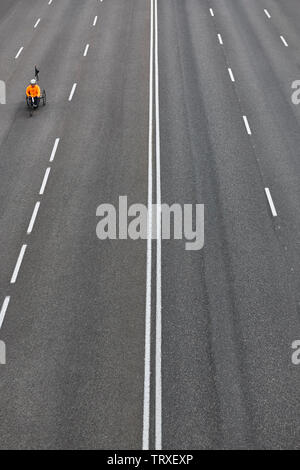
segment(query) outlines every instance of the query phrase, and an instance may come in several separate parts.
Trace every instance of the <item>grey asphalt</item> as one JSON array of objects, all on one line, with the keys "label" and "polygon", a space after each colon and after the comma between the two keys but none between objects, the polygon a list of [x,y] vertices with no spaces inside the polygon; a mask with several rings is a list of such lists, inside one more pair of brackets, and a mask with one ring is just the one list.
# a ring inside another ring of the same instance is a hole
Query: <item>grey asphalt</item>
[{"label": "grey asphalt", "polygon": [[[7,365],[0,365],[0,449],[138,449],[142,448],[144,375],[146,274],[147,241],[119,240],[99,241],[96,235],[96,208],[103,202],[117,205],[119,195],[128,195],[128,203],[147,203],[148,169],[150,0],[66,0],[50,4],[45,0],[30,1],[24,7],[20,1],[0,2],[0,79],[7,82],[7,104],[0,107],[0,309],[5,296],[12,297],[0,333],[7,346]],[[291,343],[300,338],[300,192],[299,188],[300,108],[291,103],[291,83],[299,78],[300,52],[299,9],[296,0],[238,1],[158,0],[161,160],[162,201],[168,203],[201,203],[205,205],[205,246],[199,253],[184,250],[184,241],[162,241],[162,442],[165,449],[300,449],[300,366],[293,365]],[[41,85],[47,90],[48,104],[29,119],[24,102],[24,87],[32,76],[34,64],[39,65]],[[151,419],[150,446],[154,449],[154,387],[155,365],[153,360],[151,379]],[[9,284],[22,244],[28,247],[15,285]],[[32,234],[25,235],[36,201],[42,202]],[[269,186],[279,217],[272,217],[264,189]],[[47,166],[52,167],[44,195],[38,195]],[[54,162],[48,163],[55,139],[61,138]],[[247,115],[253,136],[247,134],[242,115]],[[72,102],[67,101],[74,82],[77,86]],[[230,80],[227,68],[231,66],[236,82]],[[279,35],[286,37],[290,47],[284,47]],[[82,56],[87,43],[91,45],[87,57]],[[18,59],[13,59],[22,45],[24,49]],[[262,9],[269,9],[272,19],[268,19]],[[223,46],[218,43],[217,33],[222,34]],[[41,21],[36,29],[32,28],[39,17]],[[152,344],[155,348],[154,321]],[[99,20],[93,28],[95,14]]]}]

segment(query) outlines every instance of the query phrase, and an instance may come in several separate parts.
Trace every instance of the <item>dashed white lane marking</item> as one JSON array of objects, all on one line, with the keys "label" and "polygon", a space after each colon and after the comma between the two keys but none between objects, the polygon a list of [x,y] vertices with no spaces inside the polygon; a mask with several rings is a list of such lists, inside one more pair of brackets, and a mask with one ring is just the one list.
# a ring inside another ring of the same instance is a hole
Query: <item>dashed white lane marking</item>
[{"label": "dashed white lane marking", "polygon": [[95,16],[93,23],[93,27],[94,26],[96,25],[98,20],[98,16]]},{"label": "dashed white lane marking", "polygon": [[228,68],[228,71],[232,82],[235,82],[235,78],[231,68]]},{"label": "dashed white lane marking", "polygon": [[52,4],[52,0],[49,0],[48,5],[51,5]]},{"label": "dashed white lane marking", "polygon": [[155,386],[155,450],[162,450],[162,369],[161,364],[162,334],[161,301],[162,303],[161,284],[161,174],[160,151],[160,111],[159,88],[159,71],[158,48],[158,13],[157,0],[155,0],[155,93],[155,105],[156,113],[155,117],[156,125],[156,190],[157,218],[156,222],[157,228],[157,237],[156,276],[156,356],[155,367],[156,365]]},{"label": "dashed white lane marking", "polygon": [[245,125],[248,135],[252,135],[251,129],[248,121],[247,116],[243,116],[243,118]]},{"label": "dashed white lane marking", "polygon": [[213,18],[214,16],[214,11],[211,7],[210,9],[210,13]]},{"label": "dashed white lane marking", "polygon": [[28,227],[27,234],[31,234],[34,226],[35,222],[40,206],[40,202],[37,202],[33,211],[33,213]]},{"label": "dashed white lane marking", "polygon": [[1,330],[2,326],[6,313],[10,300],[10,296],[7,296],[4,300],[4,301],[1,308],[0,315],[0,328]]},{"label": "dashed white lane marking", "polygon": [[223,45],[223,40],[221,34],[218,34],[218,38],[220,45]]},{"label": "dashed white lane marking", "polygon": [[272,198],[271,193],[269,188],[265,188],[266,195],[270,206],[273,217],[277,217],[277,215],[278,215]]},{"label": "dashed white lane marking", "polygon": [[34,26],[34,28],[38,28],[37,27],[39,24],[41,20],[40,17],[36,22]]},{"label": "dashed white lane marking", "polygon": [[145,318],[145,345],[144,368],[144,389],[143,412],[143,450],[149,450],[150,415],[150,384],[151,370],[150,366],[151,360],[151,299],[152,295],[151,291],[152,287],[152,215],[153,189],[152,181],[153,151],[152,147],[153,145],[153,62],[154,40],[153,22],[154,18],[153,9],[153,0],[151,0],[150,31],[150,63],[149,86],[149,125],[148,156],[148,203],[147,238],[147,252],[146,275],[146,295]]},{"label": "dashed white lane marking", "polygon": [[69,96],[68,100],[71,101],[72,101],[72,99],[74,95],[77,85],[77,83],[74,83]]},{"label": "dashed white lane marking", "polygon": [[266,15],[270,20],[271,16],[267,9],[264,9],[264,11]]},{"label": "dashed white lane marking", "polygon": [[281,35],[280,37],[282,41],[286,48],[287,46],[288,48],[288,44],[285,38]]},{"label": "dashed white lane marking", "polygon": [[86,57],[88,53],[89,47],[90,47],[89,44],[87,44],[84,51],[83,56]]},{"label": "dashed white lane marking", "polygon": [[53,148],[52,152],[51,153],[50,160],[48,161],[52,162],[53,162],[53,161],[55,157],[59,142],[60,142],[60,139],[58,138],[56,138]]},{"label": "dashed white lane marking", "polygon": [[45,189],[48,179],[51,169],[49,166],[46,170],[42,184],[40,190],[39,194],[42,195],[44,194]]},{"label": "dashed white lane marking", "polygon": [[15,57],[15,59],[18,59],[24,48],[23,45],[19,50]]},{"label": "dashed white lane marking", "polygon": [[15,284],[15,283],[17,279],[20,268],[27,248],[27,245],[23,245],[20,251],[18,259],[11,279],[11,284]]}]

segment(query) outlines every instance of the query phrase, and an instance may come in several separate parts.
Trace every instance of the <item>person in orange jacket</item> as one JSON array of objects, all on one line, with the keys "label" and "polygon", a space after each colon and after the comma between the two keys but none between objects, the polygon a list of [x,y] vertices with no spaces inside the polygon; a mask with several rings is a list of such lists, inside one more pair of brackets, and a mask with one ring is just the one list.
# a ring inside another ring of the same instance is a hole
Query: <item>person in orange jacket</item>
[{"label": "person in orange jacket", "polygon": [[41,95],[41,91],[36,79],[32,79],[31,82],[31,84],[27,87],[26,91],[26,95],[29,99],[30,97],[33,99],[34,105],[36,108],[38,106]]}]

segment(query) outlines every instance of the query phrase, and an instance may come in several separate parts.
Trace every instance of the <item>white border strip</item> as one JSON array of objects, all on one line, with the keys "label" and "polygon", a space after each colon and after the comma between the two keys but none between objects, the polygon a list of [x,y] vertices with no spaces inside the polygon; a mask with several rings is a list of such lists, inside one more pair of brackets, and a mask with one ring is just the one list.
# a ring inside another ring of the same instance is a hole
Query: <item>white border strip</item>
[{"label": "white border strip", "polygon": [[84,51],[83,56],[86,57],[87,56],[90,45],[88,44],[87,44]]},{"label": "white border strip", "polygon": [[48,161],[52,162],[53,162],[53,161],[55,157],[56,153],[60,140],[60,138],[56,138],[53,148],[53,149],[51,153],[50,160]]},{"label": "white border strip", "polygon": [[228,71],[232,82],[235,82],[235,78],[231,68],[228,68]]},{"label": "white border strip", "polygon": [[14,271],[11,280],[11,284],[15,284],[15,283],[17,279],[20,268],[27,248],[27,245],[23,245],[20,251],[20,252]]},{"label": "white border strip", "polygon": [[40,202],[37,202],[34,208],[30,222],[28,227],[27,234],[31,234],[34,226],[35,222],[40,206]]},{"label": "white border strip", "polygon": [[45,190],[45,189],[48,179],[51,169],[52,168],[48,167],[45,172],[44,178],[40,189],[39,195],[43,195]]},{"label": "white border strip", "polygon": [[145,346],[144,369],[144,392],[143,415],[143,450],[149,450],[150,416],[150,396],[151,354],[151,291],[152,261],[152,166],[153,152],[152,148],[153,142],[153,38],[153,21],[154,17],[153,12],[153,0],[151,0],[150,31],[150,66],[149,89],[149,131],[148,154],[148,216],[147,239],[147,257],[146,280],[146,299],[145,322]]},{"label": "white border strip", "polygon": [[15,59],[18,59],[24,48],[23,45],[19,50],[15,57]]},{"label": "white border strip", "polygon": [[247,131],[248,135],[252,135],[252,133],[248,120],[247,116],[243,116],[244,123]]},{"label": "white border strip", "polygon": [[75,91],[77,87],[77,83],[74,83],[71,90],[68,100],[71,101],[72,101],[72,99],[74,95]]},{"label": "white border strip", "polygon": [[161,174],[160,151],[160,112],[159,89],[159,71],[158,48],[158,21],[157,0],[155,0],[155,94],[156,116],[156,190],[157,218],[156,222],[157,228],[157,248],[156,271],[156,352],[155,397],[155,450],[162,450],[162,378],[161,355],[162,335],[161,300],[162,296],[161,291]]},{"label": "white border strip", "polygon": [[41,20],[41,18],[39,18],[36,22],[34,26],[34,29],[37,28],[37,27],[39,24]]},{"label": "white border strip", "polygon": [[265,188],[266,195],[268,200],[273,217],[277,217],[277,215],[278,215],[272,198],[271,193],[269,188]]},{"label": "white border strip", "polygon": [[2,326],[6,313],[7,309],[9,305],[10,300],[10,296],[7,296],[4,301],[2,305],[2,307],[0,313],[0,328],[1,330]]}]

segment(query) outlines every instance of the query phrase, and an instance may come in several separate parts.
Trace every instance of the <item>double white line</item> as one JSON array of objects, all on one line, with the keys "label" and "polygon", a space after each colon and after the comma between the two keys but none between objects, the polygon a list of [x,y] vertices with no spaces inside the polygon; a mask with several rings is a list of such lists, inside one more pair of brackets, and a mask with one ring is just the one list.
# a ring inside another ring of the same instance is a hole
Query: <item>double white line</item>
[{"label": "double white line", "polygon": [[[158,23],[157,0],[151,0],[150,31],[150,67],[149,90],[149,131],[148,154],[148,220],[147,243],[146,299],[145,328],[145,364],[144,387],[143,434],[143,449],[148,451],[150,443],[149,441],[150,431],[150,399],[151,377],[151,336],[152,284],[152,223],[153,183],[153,121],[155,116],[155,131],[156,143],[155,149],[156,159],[156,205],[157,209],[156,218],[157,241],[156,274],[156,307],[155,362],[155,450],[161,450],[162,446],[162,400],[161,357],[161,240],[161,186],[160,163],[160,123],[159,100],[159,77],[158,54]],[[153,111],[153,95],[155,102],[155,115]]]}]

